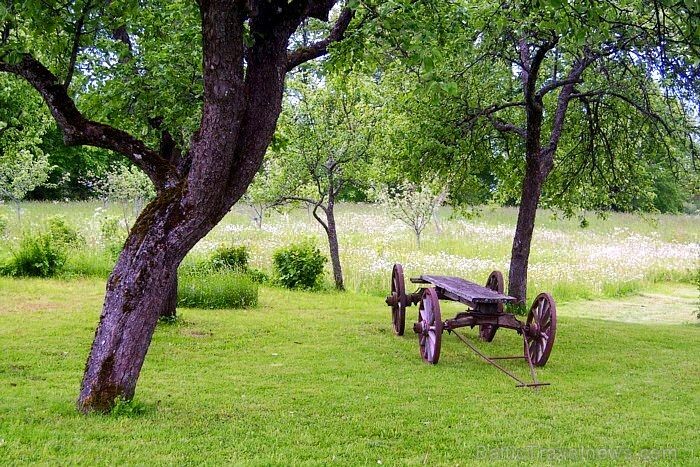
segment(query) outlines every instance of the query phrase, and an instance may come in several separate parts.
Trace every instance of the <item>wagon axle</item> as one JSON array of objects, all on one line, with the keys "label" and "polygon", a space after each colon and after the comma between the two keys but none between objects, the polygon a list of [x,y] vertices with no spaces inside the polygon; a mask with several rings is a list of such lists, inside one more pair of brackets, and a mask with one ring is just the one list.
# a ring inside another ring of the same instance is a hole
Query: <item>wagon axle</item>
[{"label": "wagon axle", "polygon": [[[413,325],[413,331],[418,335],[420,355],[426,363],[436,364],[439,360],[443,330],[453,333],[478,355],[518,382],[518,387],[535,387],[550,384],[537,382],[534,366],[545,366],[551,352],[556,330],[556,306],[552,296],[544,292],[536,297],[524,323],[511,314],[504,312],[504,303],[514,303],[515,298],[504,295],[504,283],[502,274],[497,271],[491,273],[484,287],[457,277],[424,275],[417,278],[411,278],[411,282],[419,284],[419,288],[415,293],[406,294],[402,265],[396,263],[392,269],[391,294],[386,297],[386,304],[392,308],[392,324],[396,335],[404,334],[406,307],[418,304],[418,320]],[[523,337],[523,356],[487,357],[462,335],[456,332],[457,328],[479,326],[479,338],[487,343],[492,341],[499,328],[513,329]],[[526,382],[498,364],[495,360],[520,358],[527,360],[533,382]],[[459,302],[468,306],[467,311],[458,313],[452,319],[442,320],[439,299]]]}]

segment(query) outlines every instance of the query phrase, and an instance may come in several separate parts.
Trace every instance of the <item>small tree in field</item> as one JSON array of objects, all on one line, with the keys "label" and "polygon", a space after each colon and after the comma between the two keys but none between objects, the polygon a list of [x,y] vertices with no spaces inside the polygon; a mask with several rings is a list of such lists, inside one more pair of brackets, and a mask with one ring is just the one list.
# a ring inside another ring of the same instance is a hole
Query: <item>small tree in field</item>
[{"label": "small tree in field", "polygon": [[98,190],[102,198],[109,201],[117,203],[121,206],[124,224],[128,235],[130,228],[130,219],[137,216],[143,208],[144,204],[155,196],[155,191],[151,182],[147,176],[140,170],[133,166],[118,166],[106,174],[104,179],[98,185]]},{"label": "small tree in field", "polygon": [[46,183],[52,169],[48,155],[41,148],[43,137],[49,126],[49,119],[42,107],[40,100],[30,94],[30,87],[0,75],[0,199],[8,200],[14,203],[19,222],[21,220],[20,203],[29,192]]},{"label": "small tree in field", "polygon": [[376,125],[376,113],[372,103],[372,85],[349,76],[334,80],[329,77],[315,83],[313,77],[305,75],[289,85],[287,105],[282,115],[280,126],[284,141],[279,150],[273,152],[281,171],[276,188],[280,202],[304,202],[327,235],[335,285],[338,290],[344,290],[344,285],[335,212],[336,203],[343,190],[349,188],[363,188],[367,181],[371,155],[371,147]]},{"label": "small tree in field", "polygon": [[0,197],[11,200],[15,205],[18,221],[21,221],[20,203],[24,198],[28,192],[45,183],[48,179],[52,167],[49,163],[48,156],[39,150],[35,154],[27,149],[21,149],[9,157],[0,157]]},{"label": "small tree in field", "polygon": [[261,229],[265,217],[268,211],[279,205],[279,197],[276,190],[278,184],[277,179],[280,169],[274,160],[268,159],[264,163],[243,197],[243,202],[253,210],[253,221],[258,228]]},{"label": "small tree in field", "polygon": [[417,247],[421,248],[421,234],[434,217],[438,208],[443,204],[446,199],[448,192],[446,187],[439,191],[431,184],[424,182],[419,185],[409,182],[404,182],[398,186],[380,191],[378,198],[380,203],[386,207],[388,212],[391,217],[402,222],[411,228],[415,236]]}]

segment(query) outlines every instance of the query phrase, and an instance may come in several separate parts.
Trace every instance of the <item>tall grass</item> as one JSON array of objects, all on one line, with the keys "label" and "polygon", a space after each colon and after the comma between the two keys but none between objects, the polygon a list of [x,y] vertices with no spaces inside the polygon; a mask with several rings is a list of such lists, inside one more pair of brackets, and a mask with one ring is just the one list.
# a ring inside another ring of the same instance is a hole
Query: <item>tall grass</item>
[{"label": "tall grass", "polygon": [[248,308],[256,306],[258,302],[258,285],[243,273],[227,270],[211,271],[206,274],[180,274],[178,281],[178,306],[212,309],[235,308]]}]

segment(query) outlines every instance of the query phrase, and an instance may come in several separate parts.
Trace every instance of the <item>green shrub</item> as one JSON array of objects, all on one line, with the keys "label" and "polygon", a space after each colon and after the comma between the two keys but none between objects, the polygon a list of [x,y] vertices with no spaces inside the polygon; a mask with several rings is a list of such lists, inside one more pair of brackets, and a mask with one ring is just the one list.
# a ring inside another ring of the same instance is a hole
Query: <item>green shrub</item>
[{"label": "green shrub", "polygon": [[10,275],[21,276],[29,276],[48,277],[53,276],[61,271],[67,257],[64,245],[57,242],[47,233],[32,234],[28,233],[23,236],[18,249],[12,252],[12,257],[8,263],[3,268],[3,272]]},{"label": "green shrub", "polygon": [[310,241],[305,241],[277,250],[273,255],[273,263],[277,280],[285,287],[295,289],[293,288],[312,289],[318,285],[324,269],[324,265],[327,260],[320,252],[318,248]]},{"label": "green shrub", "polygon": [[258,286],[244,274],[231,271],[217,271],[206,274],[181,274],[178,279],[178,306],[214,309],[229,308],[246,308],[256,306],[258,301]]},{"label": "green shrub", "polygon": [[85,241],[75,228],[71,227],[63,216],[53,216],[47,219],[48,233],[54,242],[55,242],[66,247],[76,248],[84,245]]},{"label": "green shrub", "polygon": [[210,259],[211,265],[215,270],[228,269],[242,271],[247,271],[249,255],[246,246],[220,246],[212,255]]},{"label": "green shrub", "polygon": [[248,268],[246,273],[251,280],[256,283],[260,284],[264,284],[269,282],[270,278],[268,274],[264,271],[259,269],[253,268]]}]

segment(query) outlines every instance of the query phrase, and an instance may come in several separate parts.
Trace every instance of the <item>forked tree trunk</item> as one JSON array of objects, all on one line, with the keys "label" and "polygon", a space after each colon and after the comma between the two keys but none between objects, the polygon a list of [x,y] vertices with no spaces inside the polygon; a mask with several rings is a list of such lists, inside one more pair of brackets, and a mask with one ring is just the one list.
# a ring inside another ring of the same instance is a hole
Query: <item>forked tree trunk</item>
[{"label": "forked tree trunk", "polygon": [[236,9],[227,5],[203,14],[204,69],[210,71],[205,80],[205,103],[202,113],[202,126],[192,139],[190,149],[191,165],[186,178],[174,187],[166,188],[144,209],[134,226],[109,280],[103,310],[85,371],[77,407],[83,412],[105,412],[110,410],[118,398],[131,399],[159,316],[169,305],[178,266],[189,250],[216,225],[230,208],[243,194],[261,164],[264,153],[271,140],[281,107],[284,72],[279,69],[286,59],[286,36],[268,35],[269,46],[253,50],[247,58],[248,74],[246,83],[236,79],[242,70],[237,66],[242,58],[239,41],[242,27]]},{"label": "forked tree trunk", "polygon": [[[107,284],[105,301],[96,334],[86,366],[78,402],[78,410],[104,412],[109,411],[119,397],[127,400],[133,398],[136,383],[158,319],[165,312],[173,309],[178,265],[187,253],[224,215],[226,209],[189,209],[184,206],[183,198],[175,193],[161,194],[141,213],[134,226]],[[169,191],[180,191],[180,187]]]},{"label": "forked tree trunk", "polygon": [[327,234],[329,245],[329,250],[330,254],[335,286],[337,290],[345,290],[342,269],[339,254],[339,248],[336,225],[334,214],[334,203],[329,203],[326,213],[327,221]]},{"label": "forked tree trunk", "polygon": [[190,140],[189,152],[152,150],[142,141],[114,127],[90,120],[82,115],[58,78],[31,54],[24,53],[18,63],[6,63],[0,56],[0,72],[10,72],[27,80],[42,96],[69,145],[89,145],[115,151],[127,157],[147,174],[159,193],[139,216],[131,231],[108,282],[104,305],[84,374],[78,404],[82,412],[109,411],[118,398],[131,399],[159,316],[174,310],[178,266],[189,250],[214,227],[243,194],[261,165],[264,154],[271,141],[280,112],[285,74],[300,64],[325,54],[330,43],[341,39],[353,16],[352,10],[345,8],[326,38],[288,52],[289,39],[303,21],[310,17],[326,21],[335,1],[311,0],[296,2],[232,2],[228,0],[198,0],[202,25],[203,79],[204,95],[200,128]]},{"label": "forked tree trunk", "polygon": [[[593,62],[594,58],[586,52],[583,57],[574,62],[565,80],[548,82],[537,91],[538,73],[548,51],[552,50],[558,42],[558,37],[538,47],[534,47],[523,37],[519,42],[521,65],[521,75],[526,116],[526,128],[504,123],[492,118],[492,122],[499,131],[508,132],[513,131],[525,140],[526,166],[516,229],[513,241],[509,277],[508,294],[517,299],[516,305],[524,309],[527,293],[527,276],[530,251],[537,209],[544,184],[553,167],[553,161],[563,130],[567,109],[576,85],[585,69]],[[556,107],[553,113],[548,142],[543,146],[541,139],[544,113],[544,95],[559,88]]]}]

